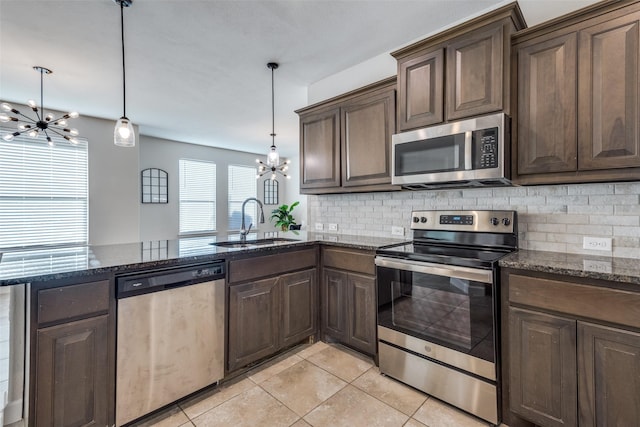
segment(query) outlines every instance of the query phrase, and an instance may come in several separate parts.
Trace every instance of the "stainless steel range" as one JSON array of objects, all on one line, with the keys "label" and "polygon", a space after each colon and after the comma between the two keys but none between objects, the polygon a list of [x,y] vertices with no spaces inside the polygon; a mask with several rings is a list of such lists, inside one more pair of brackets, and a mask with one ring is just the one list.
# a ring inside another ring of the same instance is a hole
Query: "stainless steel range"
[{"label": "stainless steel range", "polygon": [[380,371],[494,424],[499,423],[499,377],[498,354],[499,336],[498,259],[517,249],[517,213],[513,211],[413,211],[412,218],[413,241],[407,244],[380,249],[376,255],[378,298],[378,338]]}]

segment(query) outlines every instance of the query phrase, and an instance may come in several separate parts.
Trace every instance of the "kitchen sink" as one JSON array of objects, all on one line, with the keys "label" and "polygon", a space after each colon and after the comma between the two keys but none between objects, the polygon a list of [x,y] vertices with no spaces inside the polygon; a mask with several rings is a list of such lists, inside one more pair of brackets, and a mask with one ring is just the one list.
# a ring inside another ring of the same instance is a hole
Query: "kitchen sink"
[{"label": "kitchen sink", "polygon": [[228,241],[212,243],[210,244],[217,246],[231,248],[252,248],[277,244],[282,243],[299,241],[300,240],[285,238],[265,238],[267,239],[247,240],[246,242],[234,241]]}]

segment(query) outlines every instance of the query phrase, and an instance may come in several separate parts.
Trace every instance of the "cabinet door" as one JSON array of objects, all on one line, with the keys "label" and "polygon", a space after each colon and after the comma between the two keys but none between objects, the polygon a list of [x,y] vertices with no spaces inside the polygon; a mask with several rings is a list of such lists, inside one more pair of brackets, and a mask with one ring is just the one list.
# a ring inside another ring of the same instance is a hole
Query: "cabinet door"
[{"label": "cabinet door", "polygon": [[282,290],[282,304],[283,346],[294,344],[316,332],[316,310],[317,302],[316,269],[288,274],[280,277],[280,282]]},{"label": "cabinet door", "polygon": [[229,286],[229,324],[228,367],[229,371],[243,366],[274,353],[279,349],[280,311],[279,305],[280,295],[277,277],[243,284]]},{"label": "cabinet door", "polygon": [[575,171],[577,167],[577,94],[576,90],[577,72],[577,37],[575,33],[558,37],[522,47],[517,50],[518,72],[518,112],[517,135],[518,175]]},{"label": "cabinet door", "polygon": [[322,290],[322,322],[323,334],[334,338],[341,341],[347,340],[347,328],[346,315],[348,307],[347,304],[347,274],[342,272],[326,268],[323,269]]},{"label": "cabinet door", "polygon": [[543,427],[564,426],[577,426],[576,335],[576,322],[565,318],[513,308],[509,308],[509,321],[510,385],[509,394],[512,411]]},{"label": "cabinet door", "polygon": [[321,188],[340,187],[340,167],[340,108],[335,108],[330,110],[305,115],[300,118],[300,140],[301,174],[300,188]]},{"label": "cabinet door", "polygon": [[111,425],[108,403],[112,398],[109,392],[108,345],[108,315],[95,317],[38,330],[36,339],[35,426],[82,426],[95,425],[102,426]]},{"label": "cabinet door", "polygon": [[447,113],[447,120],[457,119],[500,110],[503,106],[503,57],[504,47],[502,22],[470,33],[466,37],[457,38],[446,47]]},{"label": "cabinet door", "polygon": [[579,118],[579,170],[610,169],[640,166],[640,93],[639,88],[640,72],[640,11],[580,31],[579,36]]},{"label": "cabinet door", "polygon": [[597,426],[640,426],[640,334],[607,327],[578,322],[578,340],[579,344],[578,359],[579,394],[579,423],[580,427]]},{"label": "cabinet door", "polygon": [[348,276],[348,289],[349,293],[347,309],[347,313],[349,317],[349,332],[348,343],[352,346],[370,354],[376,354],[376,313],[377,309],[376,302],[375,277],[349,273]]},{"label": "cabinet door", "polygon": [[438,49],[415,58],[400,61],[398,65],[398,130],[403,131],[426,126],[443,122],[444,78],[444,56],[443,49]]},{"label": "cabinet door", "polygon": [[344,105],[341,109],[342,177],[342,186],[347,187],[364,185],[391,184],[391,138],[395,131],[395,90],[388,90],[383,92],[361,97]]}]

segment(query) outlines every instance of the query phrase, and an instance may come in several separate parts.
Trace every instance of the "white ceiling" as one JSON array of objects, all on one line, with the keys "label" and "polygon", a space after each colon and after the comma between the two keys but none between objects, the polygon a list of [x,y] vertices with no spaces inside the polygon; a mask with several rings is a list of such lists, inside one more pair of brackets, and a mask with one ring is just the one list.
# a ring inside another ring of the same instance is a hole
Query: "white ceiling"
[{"label": "white ceiling", "polygon": [[[271,122],[271,96],[269,61],[280,62],[280,68],[275,73],[276,144],[285,156],[298,153],[298,120],[293,110],[307,105],[307,87],[315,82],[465,18],[507,3],[503,0],[134,0],[133,6],[125,9],[125,39],[127,59],[127,116],[140,128],[140,133],[165,138],[250,152],[265,152],[270,144]],[[27,99],[39,99],[39,75],[31,66],[38,65],[52,69],[54,73],[44,78],[45,107],[60,110],[75,110],[85,115],[115,120],[122,115],[122,90],[120,32],[120,8],[111,0],[0,0],[0,100],[25,103]],[[519,0],[525,19],[531,25],[594,2],[596,0]]]}]

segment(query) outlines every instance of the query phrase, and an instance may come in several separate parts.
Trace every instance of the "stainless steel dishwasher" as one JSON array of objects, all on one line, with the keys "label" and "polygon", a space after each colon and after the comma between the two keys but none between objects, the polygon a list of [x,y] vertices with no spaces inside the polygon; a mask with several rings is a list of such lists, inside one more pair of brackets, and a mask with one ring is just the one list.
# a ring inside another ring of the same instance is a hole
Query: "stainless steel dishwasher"
[{"label": "stainless steel dishwasher", "polygon": [[225,266],[223,261],[198,265],[152,271],[117,278],[117,311],[116,426],[125,424],[220,380],[224,374],[224,288]]}]

